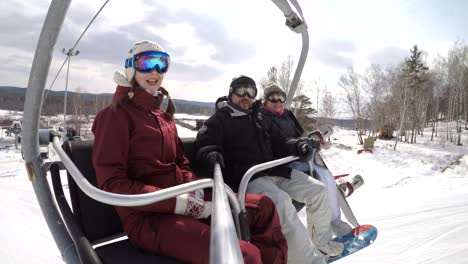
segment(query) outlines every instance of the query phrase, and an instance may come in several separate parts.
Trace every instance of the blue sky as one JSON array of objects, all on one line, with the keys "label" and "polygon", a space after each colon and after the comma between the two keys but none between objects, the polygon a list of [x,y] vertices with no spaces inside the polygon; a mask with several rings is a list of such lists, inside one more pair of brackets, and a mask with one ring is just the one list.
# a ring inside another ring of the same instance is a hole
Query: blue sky
[{"label": "blue sky", "polygon": [[[202,101],[215,101],[217,97],[225,95],[232,77],[242,74],[251,76],[258,81],[265,76],[269,67],[281,64],[289,55],[299,58],[302,38],[284,26],[284,18],[279,10],[270,0],[216,0],[187,0],[153,1],[146,0],[120,1],[110,1],[77,47],[81,55],[72,58],[69,81],[69,89],[98,93],[114,91],[115,85],[112,80],[114,71],[121,70],[128,51],[135,41],[146,39],[157,41],[171,54],[173,64],[165,79],[165,84],[174,98]],[[445,55],[456,39],[468,39],[468,28],[462,19],[468,10],[468,1],[372,0],[341,1],[337,0],[299,0],[309,27],[310,47],[308,58],[302,80],[311,88],[316,82],[339,94],[337,83],[340,76],[346,72],[346,66],[353,66],[360,73],[373,62],[385,66],[398,63],[409,54],[409,49],[415,44],[428,53],[428,63],[438,54]],[[0,67],[0,85],[6,85],[26,87],[33,55],[50,0],[5,0],[0,3],[0,58],[3,62]],[[105,1],[89,0],[72,1],[58,41],[49,73],[51,82],[66,57],[61,52],[62,48],[71,48],[87,24]],[[52,90],[64,90],[65,71],[63,71]],[[314,97],[312,88],[308,95]]]}]

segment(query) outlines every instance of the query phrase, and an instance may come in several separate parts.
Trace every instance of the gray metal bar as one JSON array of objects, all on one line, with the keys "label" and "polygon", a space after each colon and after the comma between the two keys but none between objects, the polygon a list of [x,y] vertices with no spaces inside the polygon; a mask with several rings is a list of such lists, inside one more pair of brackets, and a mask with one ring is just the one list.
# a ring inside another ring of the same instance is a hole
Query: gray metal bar
[{"label": "gray metal bar", "polygon": [[174,197],[178,195],[204,188],[208,188],[213,186],[213,179],[203,179],[179,185],[154,192],[145,194],[126,195],[122,194],[117,194],[104,191],[97,188],[90,183],[83,176],[79,170],[60,146],[60,142],[58,137],[53,137],[53,147],[70,174],[73,178],[79,187],[85,194],[94,199],[103,203],[116,206],[142,206],[157,202]]},{"label": "gray metal bar", "polygon": [[296,0],[290,0],[299,13],[300,17],[293,11],[289,4],[287,0],[272,0],[275,4],[283,13],[287,20],[286,25],[293,31],[302,35],[302,46],[301,53],[295,73],[293,79],[289,88],[287,99],[285,105],[286,108],[289,108],[296,92],[299,81],[307,58],[309,46],[309,37],[306,23],[303,16],[300,6]]},{"label": "gray metal bar", "polygon": [[302,72],[307,58],[309,46],[309,36],[307,30],[304,30],[302,34],[302,46],[301,55],[299,59],[298,63],[288,94],[286,102],[285,107],[289,107],[291,103],[295,93],[297,89],[298,84],[301,77]]},{"label": "gray metal bar", "polygon": [[244,175],[239,186],[238,195],[239,202],[240,204],[241,210],[245,210],[245,198],[247,186],[250,180],[255,173],[277,166],[293,161],[298,159],[300,157],[294,156],[290,156],[284,158],[278,159],[264,163],[256,165],[250,168]]},{"label": "gray metal bar", "polygon": [[42,97],[50,66],[53,50],[55,44],[61,27],[71,0],[53,0],[50,5],[38,43],[33,61],[29,79],[24,108],[22,137],[23,143],[22,147],[25,161],[28,162],[35,160],[39,155],[38,137],[39,121],[42,105]]},{"label": "gray metal bar", "polygon": [[50,231],[60,252],[65,262],[70,263],[79,263],[80,261],[73,243],[60,215],[56,204],[52,197],[49,185],[47,181],[47,171],[42,166],[43,161],[40,156],[38,131],[39,127],[39,121],[42,105],[43,93],[49,70],[53,51],[60,30],[71,1],[69,0],[52,0],[40,35],[33,60],[26,93],[23,117],[22,142],[22,149],[27,172],[37,198],[40,207]]},{"label": "gray metal bar", "polygon": [[240,263],[244,263],[235,230],[230,208],[227,199],[225,186],[221,170],[219,163],[216,163],[214,170],[213,202],[213,212],[211,224],[210,253],[210,264],[227,263],[237,264]]},{"label": "gray metal bar", "polygon": [[285,17],[289,17],[290,16],[294,13],[290,6],[286,0],[272,0],[277,7],[282,11]]},{"label": "gray metal bar", "polygon": [[240,205],[237,196],[229,186],[225,184],[225,188],[227,196],[230,202],[230,204],[232,208],[232,212],[234,219],[235,224],[238,237],[241,238],[240,223],[239,224]]}]

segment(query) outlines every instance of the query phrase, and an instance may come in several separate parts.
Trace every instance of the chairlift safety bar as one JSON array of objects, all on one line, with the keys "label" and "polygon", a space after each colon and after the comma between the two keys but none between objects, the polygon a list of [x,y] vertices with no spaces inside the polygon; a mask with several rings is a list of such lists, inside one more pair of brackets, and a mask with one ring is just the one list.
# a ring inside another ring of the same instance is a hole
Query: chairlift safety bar
[{"label": "chairlift safety bar", "polygon": [[289,156],[287,157],[267,162],[253,166],[246,172],[242,178],[241,182],[239,186],[238,194],[241,211],[245,211],[245,197],[248,183],[254,174],[261,171],[277,166],[291,162],[300,158],[296,156]]},{"label": "chairlift safety bar", "polygon": [[204,188],[209,188],[213,186],[213,179],[202,179],[153,192],[144,194],[133,194],[135,195],[118,194],[107,192],[95,187],[83,176],[79,170],[60,146],[60,142],[58,137],[53,137],[53,148],[57,153],[67,170],[71,175],[81,190],[87,195],[97,201],[114,206],[125,206],[129,207],[136,206],[141,206],[150,204],[164,200],[189,192]]},{"label": "chairlift safety bar", "polygon": [[[217,263],[235,264],[239,263],[243,263],[243,257],[239,246],[231,246],[234,245],[238,245],[238,240],[234,226],[233,219],[226,195],[225,186],[221,170],[219,163],[216,163],[214,169],[213,201],[211,229],[210,238],[210,263],[214,264]],[[239,214],[235,214],[235,219]]]}]

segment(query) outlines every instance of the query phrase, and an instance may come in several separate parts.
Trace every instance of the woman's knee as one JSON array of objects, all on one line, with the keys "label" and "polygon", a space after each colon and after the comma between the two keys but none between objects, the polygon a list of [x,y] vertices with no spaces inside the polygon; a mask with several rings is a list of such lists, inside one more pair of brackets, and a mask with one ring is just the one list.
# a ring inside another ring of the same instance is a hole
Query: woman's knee
[{"label": "woman's knee", "polygon": [[244,263],[249,264],[258,264],[262,263],[260,251],[256,246],[252,244],[242,240],[239,241],[239,242],[244,261]]},{"label": "woman's knee", "polygon": [[305,198],[306,204],[314,203],[316,202],[320,202],[328,199],[328,191],[327,187],[324,184],[321,183],[317,184],[310,185],[309,190],[305,192]]},{"label": "woman's knee", "polygon": [[265,218],[270,218],[268,217],[276,212],[276,208],[274,202],[268,197],[264,195],[256,194],[248,194],[246,198],[246,208],[253,212],[256,216],[261,215]]}]

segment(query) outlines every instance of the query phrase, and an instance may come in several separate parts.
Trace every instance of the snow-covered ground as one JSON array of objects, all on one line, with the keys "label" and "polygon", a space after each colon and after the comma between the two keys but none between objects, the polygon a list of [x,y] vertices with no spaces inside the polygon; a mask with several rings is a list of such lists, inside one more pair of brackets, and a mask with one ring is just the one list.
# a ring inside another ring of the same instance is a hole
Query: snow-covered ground
[{"label": "snow-covered ground", "polygon": [[[433,142],[429,142],[430,136],[418,137],[418,144],[399,143],[396,151],[393,150],[393,141],[376,140],[373,154],[369,153],[356,154],[361,146],[357,145],[354,131],[336,128],[332,148],[321,152],[331,170],[335,174],[349,173],[362,175],[366,183],[348,199],[360,223],[372,224],[378,228],[379,234],[375,244],[335,263],[386,263],[390,264],[415,263],[466,263],[468,258],[468,188],[468,144],[460,146],[445,142],[440,136]],[[14,149],[12,138],[1,138],[0,143],[0,226],[3,226],[0,235],[0,263],[63,263],[38,206],[31,184],[28,180],[20,152]],[[178,126],[180,137],[195,136],[195,132]],[[305,213],[301,210],[300,217],[305,223]]]}]

